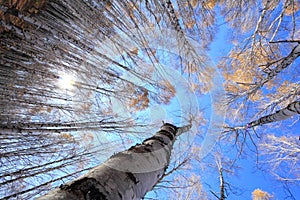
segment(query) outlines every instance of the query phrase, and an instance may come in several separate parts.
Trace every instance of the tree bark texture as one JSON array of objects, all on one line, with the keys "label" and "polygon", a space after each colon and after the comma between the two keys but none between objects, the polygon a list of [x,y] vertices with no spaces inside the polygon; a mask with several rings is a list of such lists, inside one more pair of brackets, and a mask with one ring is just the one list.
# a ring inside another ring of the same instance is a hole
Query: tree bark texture
[{"label": "tree bark texture", "polygon": [[247,126],[248,128],[253,127],[264,124],[270,123],[287,119],[295,115],[300,114],[300,101],[297,101],[290,103],[287,107],[277,111],[275,113],[268,115],[262,117],[257,120],[250,122]]},{"label": "tree bark texture", "polygon": [[73,199],[80,200],[128,200],[141,199],[148,191],[152,190],[162,176],[169,165],[171,153],[176,137],[190,128],[190,126],[187,126],[179,128],[166,122],[155,135],[143,141],[143,143],[133,146],[127,150],[116,154],[110,157],[107,161],[91,170],[86,174],[79,178],[51,191],[47,194],[37,199],[40,200],[69,200]]}]

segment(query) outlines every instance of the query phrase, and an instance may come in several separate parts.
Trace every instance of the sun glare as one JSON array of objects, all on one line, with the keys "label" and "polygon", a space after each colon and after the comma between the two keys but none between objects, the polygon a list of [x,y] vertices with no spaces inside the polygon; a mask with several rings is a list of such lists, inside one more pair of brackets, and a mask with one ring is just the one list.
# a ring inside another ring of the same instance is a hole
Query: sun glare
[{"label": "sun glare", "polygon": [[72,75],[68,74],[64,74],[60,75],[58,82],[59,87],[62,89],[66,89],[70,90],[73,89],[74,85],[74,77]]}]

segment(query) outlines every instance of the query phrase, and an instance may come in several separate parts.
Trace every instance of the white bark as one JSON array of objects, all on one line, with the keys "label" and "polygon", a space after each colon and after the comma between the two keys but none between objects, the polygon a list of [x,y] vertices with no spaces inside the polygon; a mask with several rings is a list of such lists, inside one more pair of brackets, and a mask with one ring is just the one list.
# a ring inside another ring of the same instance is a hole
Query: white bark
[{"label": "white bark", "polygon": [[140,199],[149,191],[153,188],[162,176],[169,165],[172,147],[177,136],[183,132],[188,130],[191,126],[187,126],[179,128],[171,124],[165,123],[155,135],[134,146],[127,150],[114,155],[104,163],[96,167],[83,176],[60,187],[37,199],[40,200],[67,200],[71,199],[82,200],[92,199],[107,200],[129,200]]},{"label": "white bark", "polygon": [[274,122],[284,120],[298,114],[300,114],[300,101],[297,101],[290,103],[287,107],[277,111],[275,113],[268,115],[262,117],[257,120],[250,122],[247,126],[247,128],[254,127],[260,125]]}]

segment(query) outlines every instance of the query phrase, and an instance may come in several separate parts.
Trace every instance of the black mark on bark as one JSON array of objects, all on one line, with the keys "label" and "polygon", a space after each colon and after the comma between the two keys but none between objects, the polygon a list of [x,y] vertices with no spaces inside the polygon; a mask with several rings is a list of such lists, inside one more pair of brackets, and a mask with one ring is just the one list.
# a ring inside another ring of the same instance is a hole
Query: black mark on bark
[{"label": "black mark on bark", "polygon": [[133,184],[137,184],[139,182],[136,178],[133,173],[129,172],[126,172],[126,173],[130,180],[131,180],[135,183]]},{"label": "black mark on bark", "polygon": [[175,139],[174,138],[173,134],[169,132],[164,130],[160,130],[158,133],[166,136],[171,140]]},{"label": "black mark on bark", "polygon": [[118,194],[120,198],[121,200],[122,198],[122,194],[118,192]]},{"label": "black mark on bark", "polygon": [[64,187],[60,189],[68,190],[71,192],[75,193],[73,194],[81,193],[81,195],[83,195],[85,200],[107,200],[106,195],[99,191],[99,188],[96,187],[100,185],[99,183],[96,179],[92,178],[85,177],[74,182],[70,185],[64,185]]}]

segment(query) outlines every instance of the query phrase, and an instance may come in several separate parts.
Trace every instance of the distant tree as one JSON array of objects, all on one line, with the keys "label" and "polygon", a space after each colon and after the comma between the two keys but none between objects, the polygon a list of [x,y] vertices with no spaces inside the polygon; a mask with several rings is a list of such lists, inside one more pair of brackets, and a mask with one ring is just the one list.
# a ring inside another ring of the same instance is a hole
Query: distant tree
[{"label": "distant tree", "polygon": [[[232,35],[232,39],[233,47],[228,57],[218,64],[223,71],[226,82],[225,86],[228,93],[228,102],[229,108],[228,112],[232,117],[233,120],[238,119],[237,122],[239,122],[271,113],[276,109],[281,109],[296,100],[299,93],[299,81],[297,76],[291,72],[296,71],[297,59],[300,55],[299,36],[297,29],[300,25],[297,19],[299,16],[299,3],[296,1],[241,1],[237,2],[229,0],[220,2],[219,5],[227,23],[240,32],[233,32],[237,34]],[[250,115],[255,112],[255,116]]]},{"label": "distant tree", "polygon": [[226,185],[227,185],[224,179],[224,171],[222,163],[220,156],[216,156],[216,165],[218,170],[219,176],[219,180],[220,184],[219,188],[219,192],[217,193],[213,191],[210,192],[219,200],[223,200],[227,199],[226,189]]},{"label": "distant tree", "polygon": [[[84,159],[81,159],[85,154],[88,158],[88,152],[83,149],[80,149],[81,145],[76,142],[74,137],[70,134],[65,133],[60,135],[54,134],[48,135],[36,133],[6,133],[1,130],[0,139],[1,137],[0,145],[7,147],[0,150],[1,157],[0,160],[1,165],[0,182],[0,188],[1,198],[8,199],[12,197],[21,197],[25,190],[27,191],[26,198],[34,196],[40,191],[47,188],[57,176],[50,177],[51,175],[47,172],[57,172],[61,170],[67,170],[68,167],[78,162],[84,162]],[[36,186],[30,184],[36,182],[45,183],[49,183],[44,185]],[[59,151],[64,148],[63,152]]]},{"label": "distant tree", "polygon": [[299,37],[297,30],[300,25],[297,19],[299,18],[299,2],[287,0],[279,1],[239,1],[239,2],[229,0],[217,2],[225,21],[238,32],[234,31],[231,37],[233,46],[228,57],[223,58],[218,67],[223,71],[225,82],[225,88],[227,92],[227,101],[223,103],[228,105],[226,133],[232,134],[231,138],[241,140],[238,144],[243,145],[249,141],[255,145],[260,142],[253,139],[252,129],[256,132],[261,125],[278,121],[289,118],[295,115],[299,114],[299,79],[297,65],[300,54]]},{"label": "distant tree", "polygon": [[[202,162],[204,166],[207,165],[211,170],[212,176],[218,180],[218,185],[214,186],[214,185],[209,186],[210,188],[211,198],[215,198],[219,200],[223,200],[230,199],[234,196],[240,196],[242,192],[241,191],[244,187],[236,186],[230,182],[231,178],[237,176],[238,169],[242,167],[237,164],[235,160],[230,157],[227,156],[228,152],[225,149],[223,145],[218,144],[219,148],[214,149],[213,154],[213,159],[211,162],[205,163],[205,160],[203,161]],[[220,141],[221,143],[224,141]],[[199,163],[200,165],[200,160]]]},{"label": "distant tree", "polygon": [[281,136],[279,137],[271,134],[267,134],[259,144],[260,156],[261,156],[260,163],[261,164],[267,168],[265,169],[271,169],[271,174],[275,176],[276,179],[281,181],[296,182],[300,181],[299,173],[300,165],[300,160],[299,156],[300,150],[299,144],[300,144],[298,136]]},{"label": "distant tree", "polygon": [[165,194],[166,192],[171,193],[168,195],[168,199],[176,199],[181,200],[198,198],[200,197],[204,200],[210,199],[202,182],[202,178],[200,174],[200,170],[196,172],[191,171],[193,168],[193,162],[195,162],[195,157],[197,157],[197,154],[195,154],[195,150],[192,150],[187,156],[183,157],[183,160],[177,159],[172,163],[171,162],[168,171],[164,174],[162,178],[159,182],[153,189],[151,193],[155,195],[157,199],[160,199],[160,194]]},{"label": "distant tree", "polygon": [[[120,151],[128,146],[132,137],[141,140],[150,136],[148,131],[139,131],[148,129],[152,125],[141,120],[139,114],[154,105],[167,105],[177,94],[177,86],[165,78],[164,74],[179,70],[187,80],[191,91],[199,96],[220,85],[213,85],[218,72],[209,66],[206,52],[220,27],[219,22],[224,20],[229,29],[232,45],[228,56],[224,55],[218,66],[224,77],[224,86],[227,92],[226,101],[213,106],[218,106],[223,109],[215,109],[213,114],[225,115],[224,106],[228,108],[226,134],[221,134],[213,130],[214,137],[226,135],[234,139],[241,139],[241,146],[250,141],[255,147],[259,147],[259,141],[251,137],[265,124],[279,121],[299,114],[299,78],[298,59],[300,55],[300,37],[299,2],[292,0],[258,1],[250,0],[209,0],[205,1],[187,0],[159,0],[89,1],[24,0],[12,1],[0,0],[0,128],[1,146],[5,147],[1,152],[1,164],[0,183],[1,193],[6,198],[17,196],[24,199],[32,197],[41,191],[48,190],[57,185],[59,181],[67,181],[100,163],[99,156],[111,154],[114,146]],[[190,177],[181,177],[185,183],[186,193],[181,198],[198,197],[208,198],[204,191],[198,174],[189,173]],[[224,164],[221,158],[217,162],[216,168],[220,177],[220,192],[215,192],[218,199],[225,199],[224,174]],[[276,142],[265,139],[261,144],[269,142],[268,152],[277,151]],[[165,171],[158,181],[163,188],[168,184],[161,179],[169,176],[169,172]],[[191,111],[187,115],[199,124],[198,114]],[[107,137],[118,137],[117,141],[102,141]],[[212,127],[222,127],[219,119],[218,124],[212,123]],[[184,159],[177,167],[181,167],[188,162]],[[125,111],[120,111],[120,106],[126,110],[126,118],[122,115]],[[171,181],[167,183],[175,184],[179,180]],[[199,150],[192,154],[201,154]],[[131,175],[124,175],[134,180]],[[162,70],[163,65],[169,66]]]},{"label": "distant tree", "polygon": [[[0,111],[0,132],[3,139],[1,144],[8,148],[2,150],[1,165],[5,167],[0,175],[2,195],[6,198],[17,196],[24,199],[29,198],[43,190],[47,190],[62,181],[69,180],[70,176],[77,176],[100,161],[99,155],[110,154],[114,146],[120,148],[128,145],[129,137],[142,138],[148,133],[140,132],[140,128],[151,127],[136,119],[136,115],[125,117],[112,108],[118,103],[127,109],[129,114],[144,110],[154,104],[160,105],[169,103],[176,94],[176,87],[160,73],[156,73],[157,67],[162,65],[159,52],[161,49],[153,47],[153,39],[149,37],[149,31],[154,30],[156,34],[170,28],[179,48],[177,58],[182,61],[177,66],[169,64],[170,70],[180,70],[188,75],[196,83],[198,74],[207,78],[208,82],[201,84],[207,86],[203,91],[208,89],[210,77],[203,68],[206,58],[195,49],[186,35],[185,26],[189,26],[192,33],[192,22],[189,18],[199,21],[212,20],[212,14],[202,11],[202,19],[184,12],[174,19],[175,13],[178,13],[176,2],[164,1],[87,1],[77,0],[70,2],[50,0],[32,1],[0,1]],[[100,139],[113,136],[120,138],[116,141],[110,141],[112,146],[109,150],[106,142]],[[205,32],[211,22],[203,29],[195,23],[205,38],[213,33]],[[197,39],[206,47],[211,39],[203,40]],[[184,25],[177,22],[179,18],[184,18]],[[184,7],[190,9],[188,2]],[[155,72],[156,79],[152,79]],[[15,189],[17,185],[23,186]],[[11,179],[10,174],[15,174]],[[16,165],[19,169],[13,169]]]},{"label": "distant tree", "polygon": [[287,119],[292,117],[298,114],[300,114],[300,101],[296,101],[291,103],[287,106],[288,107],[279,110],[269,115],[265,116],[262,117],[257,120],[253,121],[248,124],[247,123],[247,128],[251,128],[257,126],[265,124],[279,121]]},{"label": "distant tree", "polygon": [[[274,123],[278,129],[286,122],[279,121],[289,119],[294,124],[298,123],[299,105],[299,68],[298,70],[300,52],[299,21],[300,14],[298,1],[283,0],[273,1],[232,1],[230,0],[217,2],[219,6],[227,24],[239,31],[232,31],[231,38],[233,47],[228,57],[223,58],[218,67],[223,71],[225,82],[225,88],[227,92],[227,101],[223,103],[228,104],[227,123],[223,133],[230,142],[234,141],[234,145],[237,149],[239,157],[247,148],[257,154],[257,161],[258,166],[267,171],[273,173],[277,179],[283,181],[296,180],[297,169],[298,162],[293,152],[298,152],[294,147],[297,142],[297,136],[288,135],[279,137],[269,133],[271,128],[275,128]],[[260,190],[253,191],[253,199],[271,199],[271,195]],[[287,170],[291,167],[291,171]],[[291,172],[295,170],[295,174]]]},{"label": "distant tree", "polygon": [[224,132],[237,131],[239,130],[246,131],[251,128],[258,127],[256,126],[261,126],[265,124],[277,122],[284,120],[285,120],[294,116],[300,114],[300,102],[298,101],[297,101],[290,103],[288,106],[282,109],[278,110],[274,113],[264,116],[263,116],[256,120],[252,121],[245,125],[241,126],[229,127],[225,127],[225,129],[228,129]]}]

